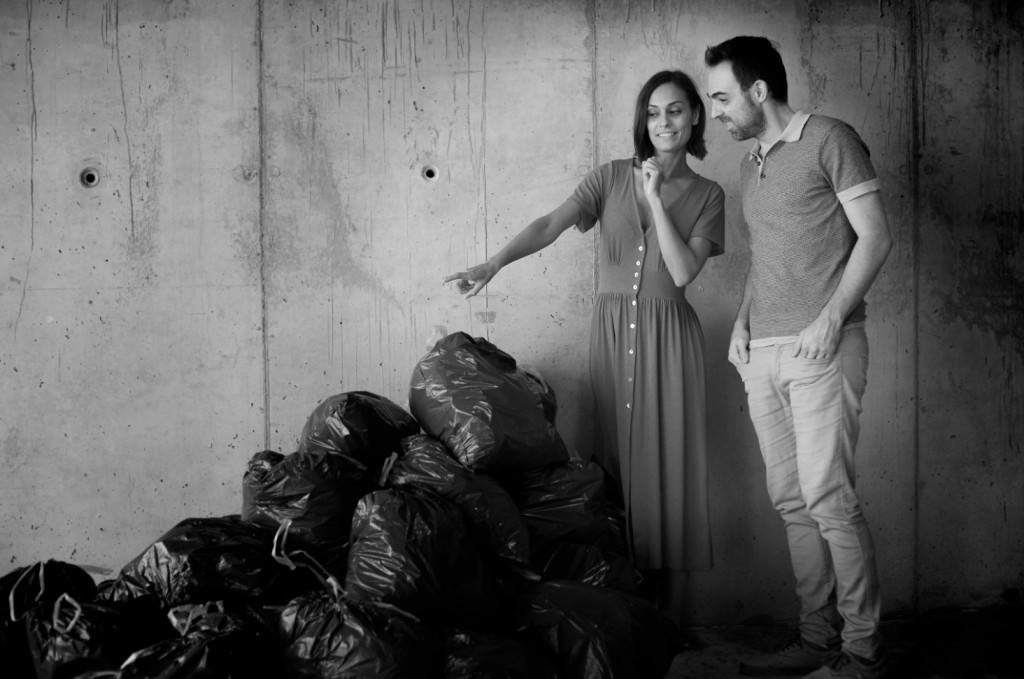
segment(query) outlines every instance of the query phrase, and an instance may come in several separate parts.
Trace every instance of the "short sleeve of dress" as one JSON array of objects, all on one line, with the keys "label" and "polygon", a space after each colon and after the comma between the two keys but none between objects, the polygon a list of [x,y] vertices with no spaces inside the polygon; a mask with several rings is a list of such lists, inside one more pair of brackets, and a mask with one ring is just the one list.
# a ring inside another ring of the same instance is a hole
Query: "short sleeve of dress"
[{"label": "short sleeve of dress", "polygon": [[712,183],[706,201],[690,234],[690,238],[697,236],[707,239],[713,244],[709,257],[717,256],[724,252],[724,225],[725,221],[724,206],[724,190],[716,183]]},{"label": "short sleeve of dress", "polygon": [[580,210],[580,219],[576,226],[579,231],[584,233],[591,229],[600,218],[604,207],[605,188],[610,180],[610,164],[605,164],[587,173],[576,188],[571,198],[578,206]]},{"label": "short sleeve of dress", "polygon": [[878,189],[877,175],[870,159],[869,150],[858,134],[848,124],[838,121],[824,137],[819,152],[819,159],[823,173],[838,196],[848,199]]}]

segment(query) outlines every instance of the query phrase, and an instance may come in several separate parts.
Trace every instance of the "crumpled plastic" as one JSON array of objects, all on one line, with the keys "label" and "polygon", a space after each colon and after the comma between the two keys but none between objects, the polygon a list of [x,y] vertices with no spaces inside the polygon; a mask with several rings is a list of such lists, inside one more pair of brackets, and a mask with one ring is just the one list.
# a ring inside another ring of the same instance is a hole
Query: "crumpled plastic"
[{"label": "crumpled plastic", "polygon": [[501,604],[498,586],[485,567],[475,544],[468,536],[465,520],[459,508],[447,500],[428,491],[405,488],[375,491],[361,499],[353,518],[352,538],[344,589],[349,600],[387,603],[424,619],[450,620],[467,624],[488,625]]},{"label": "crumpled plastic", "polygon": [[642,577],[631,560],[622,554],[604,549],[596,545],[567,542],[560,542],[553,545],[549,553],[543,558],[537,557],[539,562],[538,570],[545,580],[570,580],[597,587],[608,587],[635,594],[639,592]]},{"label": "crumpled plastic", "polygon": [[14,569],[0,578],[0,617],[4,620],[14,620],[20,617],[31,608],[37,605],[47,610],[52,610],[54,604],[63,594],[67,594],[81,601],[90,601],[97,595],[97,587],[91,575],[79,566],[71,563],[50,559]]},{"label": "crumpled plastic", "polygon": [[412,415],[387,398],[367,391],[348,391],[324,399],[309,415],[304,425],[297,451],[287,456],[271,451],[259,451],[250,460],[243,478],[242,519],[275,529],[290,519],[289,542],[317,556],[326,568],[340,575],[343,569],[352,515],[359,498],[378,487],[385,461],[401,451],[401,438],[420,432],[420,427]]},{"label": "crumpled plastic", "polygon": [[527,567],[530,561],[529,532],[520,517],[518,505],[497,480],[486,474],[474,473],[454,458],[440,441],[424,434],[418,434],[402,440],[403,453],[392,465],[386,484],[393,487],[412,487],[430,490],[458,505],[469,523],[471,531],[481,548],[516,567]]},{"label": "crumpled plastic", "polygon": [[674,658],[685,647],[681,630],[650,603],[636,596],[613,589],[592,587],[581,583],[562,581],[548,581],[532,585],[519,600],[514,618],[517,629],[542,642],[555,654],[561,679],[663,679]]},{"label": "crumpled plastic", "polygon": [[52,559],[17,568],[0,577],[0,667],[11,676],[31,676],[33,661],[29,648],[28,615],[33,611],[41,611],[46,615],[50,614],[56,601],[63,595],[67,594],[84,601],[92,600],[96,596],[97,588],[92,576],[77,565]]},{"label": "crumpled plastic", "polygon": [[473,338],[462,331],[445,336],[417,363],[411,379],[409,402],[411,411],[427,433],[443,442],[461,463],[475,472],[487,473],[500,478],[514,478],[524,473],[568,460],[568,451],[555,426],[557,405],[554,393],[543,381],[517,366],[514,358],[483,338]]},{"label": "crumpled plastic", "polygon": [[429,676],[430,668],[436,666],[436,640],[430,628],[399,611],[371,602],[358,602],[340,599],[327,591],[319,590],[293,599],[279,612],[278,635],[284,645],[285,676],[324,679],[407,679],[411,677]]},{"label": "crumpled plastic", "polygon": [[134,651],[168,636],[172,629],[161,614],[155,599],[143,598],[121,603],[107,603],[95,601],[79,601],[67,593],[61,595],[50,609],[40,606],[34,607],[27,615],[27,637],[36,679],[46,679],[59,676],[77,676],[85,671],[118,670],[125,659]]},{"label": "crumpled plastic", "polygon": [[101,583],[98,598],[111,601],[123,601],[146,595],[155,596],[164,608],[193,603],[224,599],[257,600],[270,604],[287,600],[295,594],[295,588],[302,586],[291,572],[272,559],[271,552],[274,531],[242,520],[237,514],[222,517],[190,518],[178,523],[122,568],[117,578]]},{"label": "crumpled plastic", "polygon": [[121,667],[120,679],[192,679],[199,676],[204,679],[270,676],[279,676],[272,629],[259,613],[245,605],[217,600],[196,604],[188,604],[171,608],[168,612],[168,618],[179,636],[141,648],[131,655]]},{"label": "crumpled plastic", "polygon": [[311,454],[297,453],[285,456],[273,451],[262,451],[253,456],[243,477],[243,498],[242,519],[273,529],[290,520],[289,540],[293,545],[307,550],[321,560],[327,569],[343,574],[352,513],[358,500],[373,484],[359,475],[353,476],[350,461],[343,457],[324,453]]},{"label": "crumpled plastic", "polygon": [[356,480],[376,481],[383,463],[392,452],[400,452],[400,439],[420,432],[420,425],[412,415],[386,397],[367,391],[349,391],[332,396],[321,402],[306,419],[300,438],[298,452],[306,454],[326,453],[343,457],[350,463],[348,467],[350,475]]},{"label": "crumpled plastic", "polygon": [[615,526],[622,512],[607,500],[605,492],[605,473],[597,463],[574,458],[566,463],[552,466],[529,475],[511,491],[519,507],[523,523],[529,528],[534,560],[540,554],[545,557],[554,546],[563,542],[570,542],[599,545],[603,548],[625,550]]}]

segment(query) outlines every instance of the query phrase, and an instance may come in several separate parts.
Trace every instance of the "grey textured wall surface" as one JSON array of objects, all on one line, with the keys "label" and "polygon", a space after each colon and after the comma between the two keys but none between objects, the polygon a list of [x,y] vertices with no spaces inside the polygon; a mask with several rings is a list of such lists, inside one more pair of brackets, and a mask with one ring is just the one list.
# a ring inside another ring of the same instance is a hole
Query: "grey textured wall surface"
[{"label": "grey textured wall surface", "polygon": [[[322,398],[364,388],[405,403],[412,366],[439,334],[459,330],[487,338],[545,376],[559,396],[561,433],[585,456],[591,445],[586,373],[589,317],[595,283],[593,234],[567,233],[549,248],[502,271],[484,294],[468,302],[441,282],[445,274],[483,260],[533,218],[561,203],[590,167],[629,154],[633,97],[654,70],[682,67],[701,82],[704,47],[736,34],[767,34],[781,45],[795,107],[846,119],[865,137],[882,181],[896,246],[868,299],[871,364],[858,459],[858,485],[878,544],[887,610],[987,602],[1024,585],[1024,514],[1021,213],[1024,202],[1024,13],[1015,2],[780,0],[341,1],[29,0],[0,3],[0,463],[0,563],[6,569],[48,557],[115,570],[181,518],[238,512],[244,463],[263,447],[291,453],[306,416]],[[795,604],[781,524],[770,508],[740,382],[724,355],[747,261],[746,236],[736,201],[738,163],[747,147],[711,123],[708,158],[694,166],[727,190],[727,254],[712,260],[687,293],[704,324],[710,380],[711,482],[715,568],[690,579],[690,617],[696,622],[730,622],[758,615],[793,616]],[[82,184],[86,168],[100,181]]]},{"label": "grey textured wall surface", "polygon": [[918,119],[919,178],[914,197],[917,262],[918,320],[917,342],[919,435],[917,448],[918,514],[917,564],[921,599],[927,602],[987,600],[1008,583],[1024,583],[1024,390],[1024,117],[1020,114],[1024,103],[1024,5],[1012,2],[971,3],[933,2],[918,17],[920,115]]}]

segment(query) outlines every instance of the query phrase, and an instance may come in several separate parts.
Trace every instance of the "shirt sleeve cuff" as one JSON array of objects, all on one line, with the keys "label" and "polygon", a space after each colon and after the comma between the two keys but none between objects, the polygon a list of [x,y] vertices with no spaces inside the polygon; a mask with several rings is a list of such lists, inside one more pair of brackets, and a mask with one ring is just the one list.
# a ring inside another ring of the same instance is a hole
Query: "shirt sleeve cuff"
[{"label": "shirt sleeve cuff", "polygon": [[880,190],[879,182],[877,178],[873,178],[837,193],[838,200],[842,203],[846,203],[867,193]]}]

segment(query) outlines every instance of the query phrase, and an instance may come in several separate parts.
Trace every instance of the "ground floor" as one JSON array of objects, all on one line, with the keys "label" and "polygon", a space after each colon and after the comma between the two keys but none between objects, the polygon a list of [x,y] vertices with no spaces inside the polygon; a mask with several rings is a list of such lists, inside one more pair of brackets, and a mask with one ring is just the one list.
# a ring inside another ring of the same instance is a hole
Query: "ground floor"
[{"label": "ground floor", "polygon": [[[1024,679],[1024,603],[1018,598],[1003,605],[969,610],[938,610],[914,616],[890,616],[883,620],[883,635],[890,655],[893,679]],[[691,648],[676,658],[666,679],[732,679],[741,677],[738,671],[739,662],[745,657],[780,647],[790,640],[794,627],[755,621],[747,624],[724,627],[703,627],[686,629]]]}]

